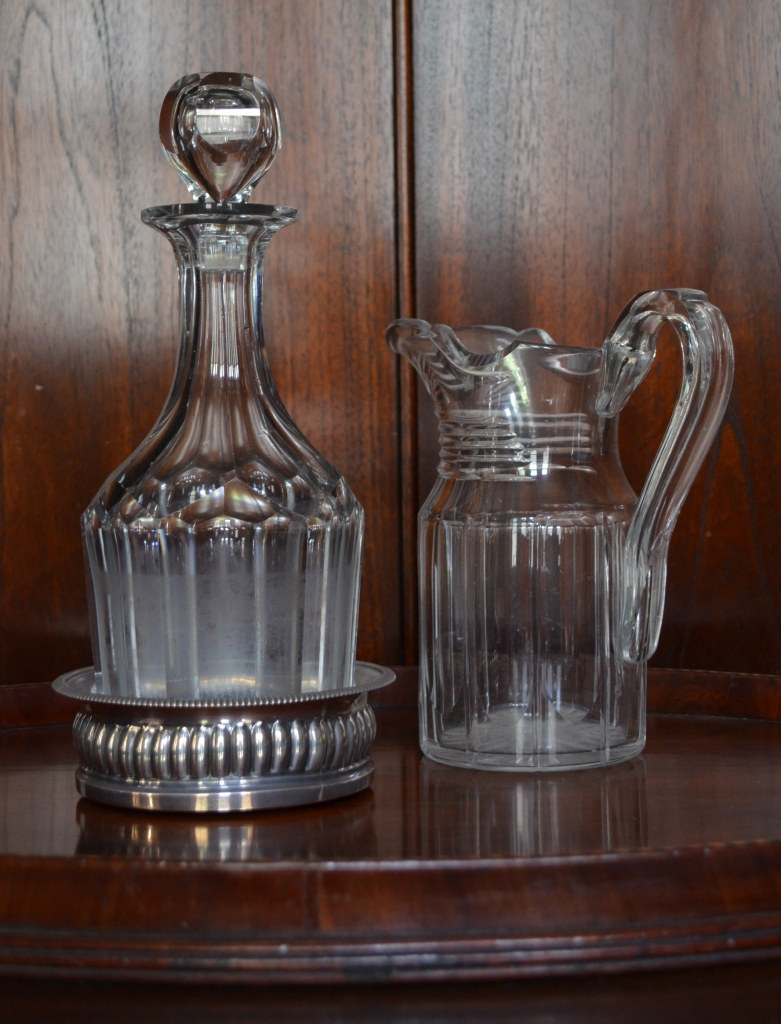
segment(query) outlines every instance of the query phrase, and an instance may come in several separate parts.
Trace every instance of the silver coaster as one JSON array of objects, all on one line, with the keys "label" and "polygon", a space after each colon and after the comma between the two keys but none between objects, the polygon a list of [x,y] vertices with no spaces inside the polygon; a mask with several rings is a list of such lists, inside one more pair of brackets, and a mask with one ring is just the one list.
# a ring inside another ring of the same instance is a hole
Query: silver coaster
[{"label": "silver coaster", "polygon": [[65,674],[53,683],[54,689],[82,705],[74,721],[74,742],[83,763],[75,775],[80,794],[102,803],[147,810],[202,812],[237,811],[317,803],[352,794],[369,787],[374,768],[368,754],[377,730],[374,714],[367,702],[367,692],[390,683],[396,677],[390,670],[365,663],[356,663],[354,686],[349,688],[255,699],[247,703],[117,697],[97,691],[92,667]]}]

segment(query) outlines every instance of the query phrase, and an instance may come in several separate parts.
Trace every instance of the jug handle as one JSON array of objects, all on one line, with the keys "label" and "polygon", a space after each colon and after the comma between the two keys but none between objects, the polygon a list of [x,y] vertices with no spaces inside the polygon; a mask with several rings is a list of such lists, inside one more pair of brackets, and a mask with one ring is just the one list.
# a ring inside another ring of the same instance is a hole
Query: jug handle
[{"label": "jug handle", "polygon": [[651,657],[658,644],[664,606],[668,545],[678,514],[724,416],[733,379],[734,359],[730,333],[723,315],[701,291],[670,290],[641,293],[625,307],[603,345],[602,376],[597,412],[602,416],[615,417],[648,371],[654,358],[658,336],[665,323],[672,325],[680,343],[683,360],[683,380],[672,418],[643,488],[626,537],[620,585],[615,592],[614,620],[617,651],[627,663],[640,663]]}]

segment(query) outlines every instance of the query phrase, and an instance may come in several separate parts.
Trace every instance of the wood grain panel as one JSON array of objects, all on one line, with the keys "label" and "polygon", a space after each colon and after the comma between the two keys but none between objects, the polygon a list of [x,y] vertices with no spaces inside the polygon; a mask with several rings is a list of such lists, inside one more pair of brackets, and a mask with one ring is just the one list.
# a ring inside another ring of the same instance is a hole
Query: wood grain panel
[{"label": "wood grain panel", "polygon": [[275,0],[231,2],[44,0],[0,3],[0,428],[2,432],[2,489],[0,493],[0,682],[46,679],[90,660],[78,516],[109,472],[127,456],[152,424],[168,389],[179,338],[175,263],[165,241],[140,223],[139,211],[148,205],[186,200],[186,193],[164,160],[156,134],[159,106],[168,87],[185,72],[220,69],[250,70],[269,81],[283,112],[284,146],[274,169],[255,194],[256,200],[300,207],[302,220],[275,239],[267,258],[266,323],[270,359],[280,393],[305,433],[345,473],[368,514],[359,651],[362,658],[398,662],[401,650],[398,551],[397,383],[393,361],[380,345],[384,326],[396,315],[392,23],[391,0],[356,5],[345,0]]},{"label": "wood grain panel", "polygon": [[[781,317],[781,97],[779,93],[781,9],[770,0],[738,5],[729,0],[496,0],[413,0],[417,315],[432,321],[545,327],[559,343],[598,345],[625,302],[637,291],[663,286],[701,288],[723,310],[734,335],[737,368],[735,385],[723,432],[688,499],[671,546],[666,618],[656,665],[768,672],[781,668],[781,547],[776,537],[781,511],[781,412],[777,403],[781,363],[776,327]],[[666,343],[654,370],[621,420],[621,448],[630,481],[639,490],[665,426],[679,377],[678,358]],[[420,493],[427,493],[435,472],[436,436],[429,401],[420,397]]]}]

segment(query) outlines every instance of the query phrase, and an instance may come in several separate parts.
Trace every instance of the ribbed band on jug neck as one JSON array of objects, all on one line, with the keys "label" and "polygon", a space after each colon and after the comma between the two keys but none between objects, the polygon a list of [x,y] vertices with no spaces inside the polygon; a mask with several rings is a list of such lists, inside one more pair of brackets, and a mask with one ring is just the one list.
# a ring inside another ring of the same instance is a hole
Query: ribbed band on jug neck
[{"label": "ribbed band on jug neck", "polygon": [[439,423],[440,447],[439,474],[446,477],[496,478],[497,474],[521,477],[545,476],[554,467],[589,461],[595,456],[594,420],[583,413],[558,415],[540,414],[526,414],[519,421],[504,416],[481,413],[441,419]]}]

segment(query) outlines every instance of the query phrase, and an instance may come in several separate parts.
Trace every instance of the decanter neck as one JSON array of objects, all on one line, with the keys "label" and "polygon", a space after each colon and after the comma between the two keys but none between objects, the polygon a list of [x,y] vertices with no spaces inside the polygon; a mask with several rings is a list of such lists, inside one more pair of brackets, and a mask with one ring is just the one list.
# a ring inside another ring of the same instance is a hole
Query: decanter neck
[{"label": "decanter neck", "polygon": [[175,447],[176,461],[183,464],[193,459],[214,469],[229,470],[254,448],[252,434],[273,431],[273,421],[285,415],[269,373],[264,350],[261,311],[263,258],[272,235],[293,217],[279,214],[275,208],[261,208],[259,214],[246,207],[210,207],[203,204],[146,211],[144,219],[164,233],[173,245],[179,265],[182,295],[182,342],[176,376],[161,419],[174,418],[181,424],[179,442]]},{"label": "decanter neck", "polygon": [[265,359],[262,319],[262,262],[269,238],[260,233],[234,232],[215,225],[199,225],[190,229],[187,248],[178,252],[183,291],[183,383],[191,388],[200,403],[214,404],[243,392],[260,393],[269,390],[270,376]]},{"label": "decanter neck", "polygon": [[[262,260],[270,238],[281,227],[297,218],[296,211],[277,207],[195,204],[145,210],[141,219],[165,234],[175,249],[180,271],[182,302],[182,343],[174,381],[163,411],[144,442],[118,472],[115,481],[118,493],[129,493],[166,516],[191,503],[196,492],[206,494],[244,476],[290,510],[317,508],[320,492],[332,494],[341,476],[300,433],[279,398],[266,362],[261,315]],[[112,490],[105,498],[112,505],[118,498]]]},{"label": "decanter neck", "polygon": [[336,508],[359,508],[339,473],[297,429],[279,398],[266,361],[261,316],[262,259],[269,240],[278,228],[296,218],[295,211],[271,207],[196,205],[144,210],[143,221],[162,231],[174,246],[180,270],[183,320],[182,340],[175,378],[164,409],[142,444],[106,483],[98,501],[104,511],[117,509],[125,522],[149,516],[187,522],[266,521],[278,514],[286,522],[292,517],[328,516]]},{"label": "decanter neck", "polygon": [[268,245],[276,231],[297,219],[297,211],[290,208],[239,204],[210,204],[200,203],[146,209],[141,220],[165,234],[174,248],[180,272],[183,336],[178,368],[167,406],[176,401],[177,394],[209,379],[227,382],[243,377],[248,388],[265,383],[276,397],[265,360],[261,311],[263,259]]}]

